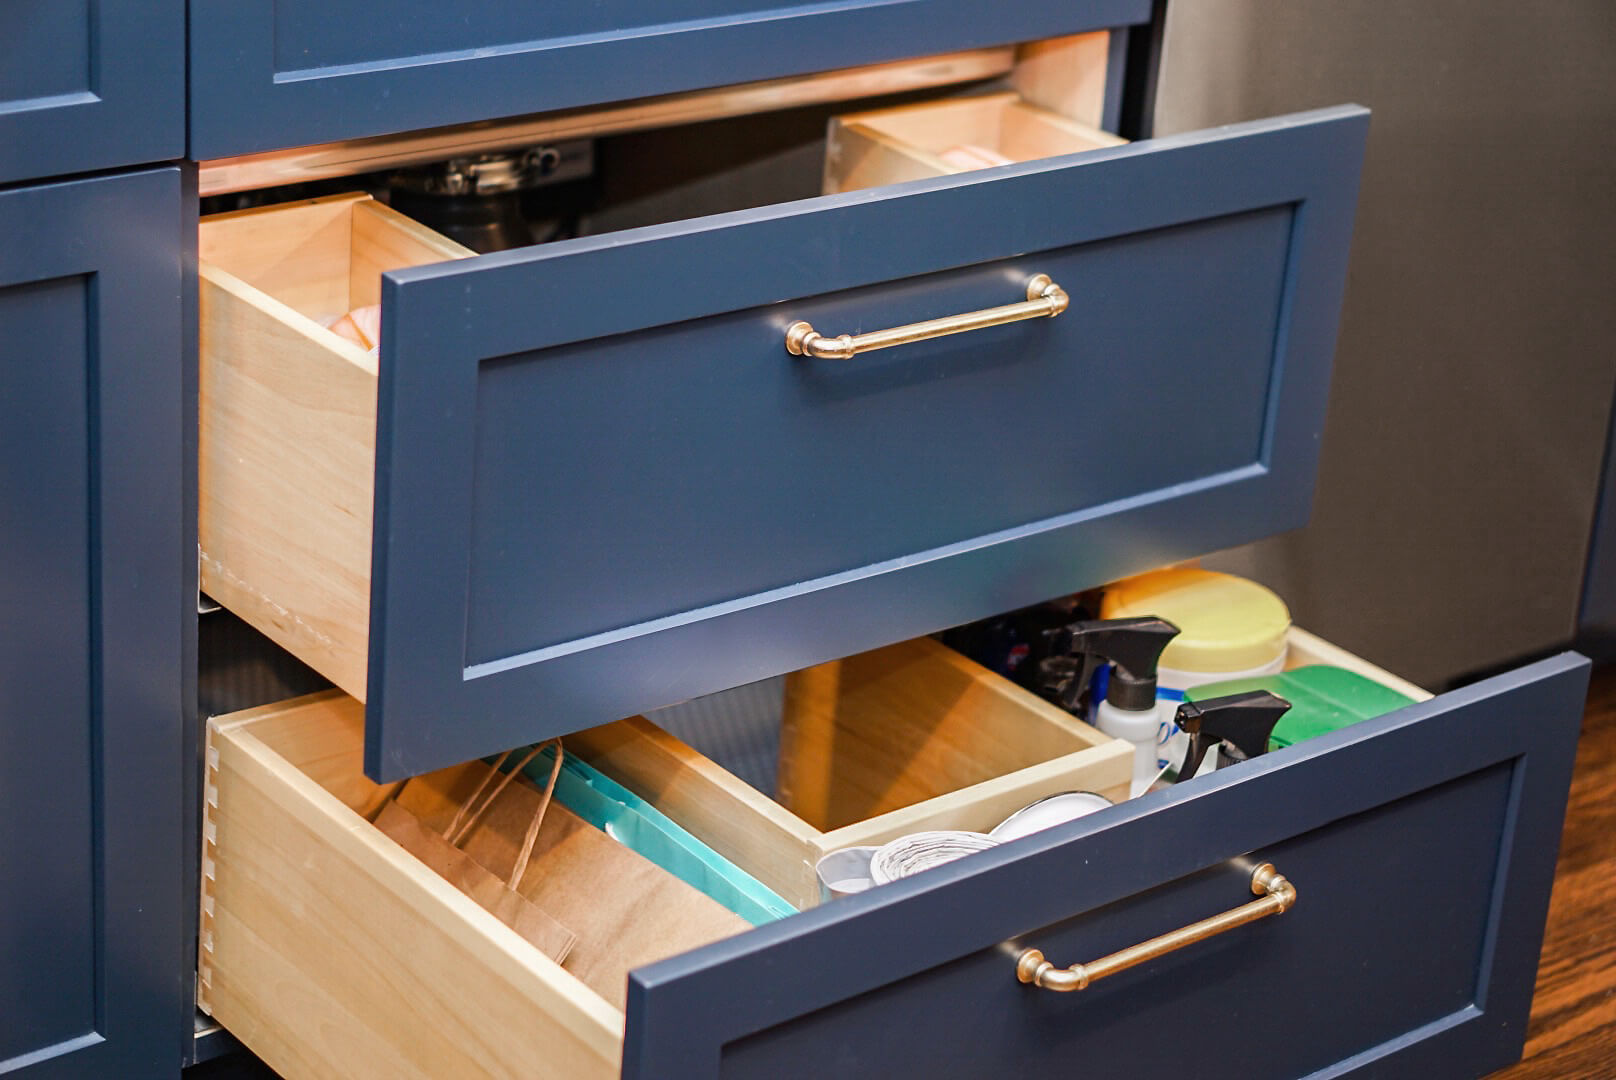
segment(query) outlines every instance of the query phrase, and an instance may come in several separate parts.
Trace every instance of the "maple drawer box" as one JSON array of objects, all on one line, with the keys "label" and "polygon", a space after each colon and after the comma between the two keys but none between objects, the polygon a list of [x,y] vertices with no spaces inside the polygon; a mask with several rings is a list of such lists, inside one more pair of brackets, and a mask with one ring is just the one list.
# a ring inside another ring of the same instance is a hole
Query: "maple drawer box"
[{"label": "maple drawer box", "polygon": [[[1182,1063],[1179,1048],[1139,1037],[1175,1027],[1187,1007],[1219,1030],[1241,1023],[1260,1000],[1266,1019],[1238,1040],[1214,1040],[1198,1050],[1206,1074],[1302,1077],[1348,1062],[1423,1062],[1444,1075],[1480,1075],[1519,1054],[1588,667],[1563,655],[1435,698],[1301,631],[1292,632],[1291,662],[1343,665],[1425,701],[867,892],[807,910],[629,971],[626,987],[591,989],[367,823],[391,789],[362,775],[362,709],[337,691],[210,721],[198,996],[203,1006],[285,1077],[530,1076],[539,1071],[562,1078],[764,1078],[825,1076],[827,1060],[849,1075],[1001,1076],[1063,1069],[1079,1053],[1106,1075],[1173,1076]],[[586,731],[565,740],[764,881],[795,890],[808,847],[800,820],[643,721]],[[1058,972],[1256,902],[1265,916],[1061,994],[1023,981],[1034,949]],[[781,776],[824,774],[809,739],[786,738]],[[787,722],[843,733],[834,710],[797,702]],[[849,698],[864,696],[857,671],[819,671],[798,694],[827,695],[831,679],[850,675]],[[978,699],[970,710],[1004,735],[1022,722]],[[928,766],[923,751],[890,758],[895,775]],[[1265,863],[1288,880],[1288,903],[1262,898],[1276,884]],[[950,808],[968,788],[932,797],[932,807]]]}]

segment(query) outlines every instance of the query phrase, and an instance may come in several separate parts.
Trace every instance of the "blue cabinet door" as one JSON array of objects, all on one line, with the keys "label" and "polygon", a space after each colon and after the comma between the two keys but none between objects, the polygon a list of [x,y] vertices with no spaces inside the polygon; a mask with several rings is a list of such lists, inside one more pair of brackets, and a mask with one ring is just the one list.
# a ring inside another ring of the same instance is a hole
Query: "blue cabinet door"
[{"label": "blue cabinet door", "polygon": [[177,1073],[188,1023],[184,903],[187,850],[184,731],[188,596],[194,621],[194,538],[189,524],[185,432],[194,425],[182,342],[184,221],[181,170],[172,168],[0,191],[0,597],[0,1074],[36,1079],[86,1076],[151,1077]]},{"label": "blue cabinet door", "polygon": [[[1302,525],[1308,515],[1368,113],[1345,107],[1129,146],[399,271],[384,276],[367,708],[367,770],[378,779],[410,775],[961,623]],[[790,355],[786,327],[804,319],[828,335],[868,331],[1020,301],[1040,273],[1063,286],[1071,301],[1062,313],[836,360]]]},{"label": "blue cabinet door", "polygon": [[[1479,1077],[1518,1058],[1525,1034],[1588,675],[1586,660],[1568,653],[1367,722],[630,973],[623,1075],[628,1080],[791,1080],[821,1076],[991,1078],[1011,1076],[1180,1077],[1281,1080],[1299,1077]],[[1298,893],[1293,907],[1063,994],[1022,984],[1016,975],[1021,950],[1037,948],[1057,967],[1088,962],[1252,901],[1253,869],[1270,861]]]},{"label": "blue cabinet door", "polygon": [[184,4],[176,0],[8,0],[0,6],[0,183],[173,159],[183,156],[185,123]]},{"label": "blue cabinet door", "polygon": [[1613,411],[1607,436],[1607,445],[1600,487],[1596,495],[1595,514],[1589,542],[1577,629],[1578,646],[1600,661],[1616,657],[1616,411]]},{"label": "blue cabinet door", "polygon": [[978,0],[835,0],[805,4],[775,0],[580,0],[539,3],[421,0],[195,0],[190,4],[191,156],[199,160],[759,80],[1140,23],[1150,19],[1151,0],[1083,0],[1009,5]]}]

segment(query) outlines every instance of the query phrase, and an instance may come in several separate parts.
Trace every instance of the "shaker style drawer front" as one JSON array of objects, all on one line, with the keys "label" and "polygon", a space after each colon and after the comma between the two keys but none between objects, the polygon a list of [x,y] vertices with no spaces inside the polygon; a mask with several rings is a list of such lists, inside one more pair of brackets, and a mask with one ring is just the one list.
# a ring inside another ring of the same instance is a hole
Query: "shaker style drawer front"
[{"label": "shaker style drawer front", "polygon": [[[565,1078],[732,1078],[1064,1075],[1076,1060],[1096,1076],[1180,1076],[1190,1052],[1198,1075],[1287,1078],[1308,1075],[1482,1075],[1520,1052],[1588,669],[1569,653],[877,888],[746,930],[744,922],[694,948],[651,943],[659,962],[621,962],[604,976],[589,955],[619,943],[579,909],[548,908],[579,935],[573,950],[556,963],[374,826],[389,800],[445,820],[477,781],[477,763],[388,786],[360,775],[362,712],[335,692],[218,719],[210,723],[199,976],[201,1003],[285,1077],[531,1075],[541,1066]],[[564,739],[568,754],[596,763],[743,870],[786,895],[818,838],[879,844],[901,818],[911,828],[984,828],[1025,769],[949,792],[966,774],[906,797],[928,799],[821,835],[815,796],[776,804],[640,718]],[[828,678],[843,677],[841,710],[890,700],[910,723],[954,698],[934,692],[936,647],[904,660],[857,658],[875,671],[806,673],[795,723],[823,718]],[[1043,705],[979,669],[943,728],[978,726],[970,746],[999,742],[1045,756]],[[1048,784],[1127,785],[1128,749],[1105,743],[1077,752]],[[1129,968],[1094,960],[1233,910],[1249,918]],[[860,763],[884,753],[907,782],[961,767],[901,741],[852,748]],[[502,836],[463,844],[488,873],[505,876],[527,825],[523,813],[505,814]],[[781,777],[819,774],[825,744],[801,739],[782,748]],[[624,906],[651,921],[665,910],[636,900],[643,877],[585,903]],[[537,864],[521,879],[526,896],[550,895],[559,863]],[[1090,985],[1066,994],[1023,982],[1018,971],[1052,985],[1084,981],[1056,969],[1091,963]],[[1324,647],[1298,652],[1385,676]],[[869,677],[910,688],[899,697],[868,693]],[[1290,887],[1253,872],[1266,862]]]},{"label": "shaker style drawer front", "polygon": [[173,159],[184,155],[185,77],[183,3],[152,4],[131,0],[9,0],[0,9],[0,183]]},{"label": "shaker style drawer front", "polygon": [[441,3],[401,0],[380,7],[355,0],[203,0],[190,4],[191,156],[198,160],[628,99],[1144,23],[1151,17],[1150,0],[1105,0],[1006,6],[971,0],[844,0],[807,4],[762,0],[627,0],[561,4]]},{"label": "shaker style drawer front", "polygon": [[[368,698],[367,769],[376,778],[400,777],[874,647],[1301,525],[1308,511],[1368,114],[1346,108],[384,274],[366,687],[344,687]],[[835,359],[840,336],[911,326],[897,346]],[[1007,322],[938,338],[931,320],[996,308]],[[804,343],[800,323],[824,336]]]},{"label": "shaker style drawer front", "polygon": [[[726,1077],[1066,1075],[1077,1061],[1086,1075],[1146,1077],[1194,1075],[1284,1079],[1310,1075],[1482,1075],[1518,1058],[1524,1035],[1587,675],[1586,660],[1567,654],[1172,789],[631,973],[623,1075],[630,1078]],[[1201,940],[1073,992],[1059,993],[1018,982],[1018,956],[1035,947],[1057,968],[1098,958],[1253,901],[1253,868],[1270,862],[1297,892],[1291,909]]]}]

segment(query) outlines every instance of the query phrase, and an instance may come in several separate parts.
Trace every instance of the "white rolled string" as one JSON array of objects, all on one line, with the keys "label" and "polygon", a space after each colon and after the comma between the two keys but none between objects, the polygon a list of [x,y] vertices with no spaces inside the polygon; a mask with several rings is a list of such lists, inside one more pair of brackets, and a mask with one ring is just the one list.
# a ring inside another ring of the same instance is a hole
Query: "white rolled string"
[{"label": "white rolled string", "polygon": [[966,831],[925,831],[902,836],[880,847],[871,857],[869,874],[876,885],[889,883],[953,861],[970,854],[996,846],[998,842],[985,834]]}]

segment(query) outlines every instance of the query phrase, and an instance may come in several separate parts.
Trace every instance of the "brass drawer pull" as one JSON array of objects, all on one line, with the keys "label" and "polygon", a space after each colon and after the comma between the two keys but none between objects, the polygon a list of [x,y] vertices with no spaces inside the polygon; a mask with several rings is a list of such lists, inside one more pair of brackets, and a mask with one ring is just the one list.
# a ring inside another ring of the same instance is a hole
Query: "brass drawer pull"
[{"label": "brass drawer pull", "polygon": [[1037,949],[1029,948],[1019,953],[1016,969],[1018,981],[1058,992],[1081,990],[1098,980],[1245,924],[1288,910],[1296,901],[1296,890],[1270,863],[1263,863],[1252,872],[1251,890],[1261,898],[1190,925],[1105,956],[1088,964],[1077,964],[1065,969],[1057,968]]},{"label": "brass drawer pull", "polygon": [[1027,301],[920,322],[864,334],[828,337],[818,334],[807,321],[798,321],[787,327],[785,341],[787,350],[791,355],[833,359],[847,359],[861,353],[1034,318],[1053,317],[1066,310],[1070,297],[1046,275],[1040,273],[1029,280],[1026,291]]}]

